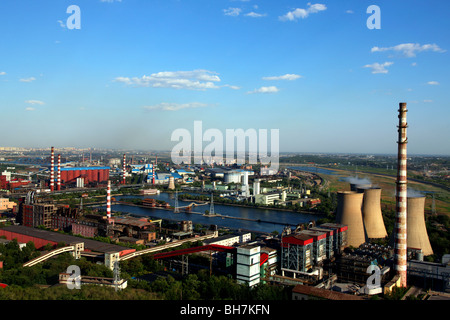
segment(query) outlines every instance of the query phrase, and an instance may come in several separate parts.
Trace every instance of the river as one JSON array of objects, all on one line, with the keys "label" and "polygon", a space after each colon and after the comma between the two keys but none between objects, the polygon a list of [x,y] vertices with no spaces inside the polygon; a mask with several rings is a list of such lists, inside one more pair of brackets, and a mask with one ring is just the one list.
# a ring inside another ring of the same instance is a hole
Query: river
[{"label": "river", "polygon": [[[224,205],[214,203],[214,209],[215,213],[239,218],[243,218],[261,221],[250,221],[217,217],[208,217],[200,214],[179,212],[181,213],[175,213],[170,210],[166,210],[116,204],[112,205],[112,212],[120,212],[129,213],[135,216],[143,216],[177,221],[190,220],[195,224],[197,223],[205,225],[215,225],[232,229],[239,229],[265,233],[270,233],[273,231],[281,232],[285,226],[295,226],[299,224],[317,220],[323,216],[270,209],[252,208]],[[162,193],[158,195],[145,196],[145,198],[151,198],[168,202],[173,207],[175,203],[175,195],[170,193]],[[203,213],[207,210],[210,210],[210,204],[194,207],[193,211]],[[178,200],[179,206],[185,206],[196,201],[186,201]],[[129,197],[139,197],[144,198],[144,196],[120,196],[115,198],[118,200]]]}]

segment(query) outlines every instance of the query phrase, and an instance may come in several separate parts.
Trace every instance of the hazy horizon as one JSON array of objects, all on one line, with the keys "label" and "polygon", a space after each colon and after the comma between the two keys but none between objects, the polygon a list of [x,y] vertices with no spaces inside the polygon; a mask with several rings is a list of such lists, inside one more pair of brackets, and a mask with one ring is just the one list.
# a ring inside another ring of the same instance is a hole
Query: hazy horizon
[{"label": "hazy horizon", "polygon": [[[392,1],[380,0],[375,3],[357,0],[337,1],[201,0],[95,0],[59,1],[5,0],[0,3],[0,27],[4,31],[0,56],[0,75],[1,147],[64,147],[169,151],[177,144],[170,139],[174,130],[182,128],[193,133],[194,121],[203,121],[203,130],[212,129],[225,133],[226,129],[279,129],[279,153],[375,154],[397,154],[398,104],[406,101],[408,108],[408,155],[450,156],[448,90],[450,38],[449,1]],[[373,14],[366,11],[373,3],[380,8],[380,29],[369,29],[367,23]],[[68,10],[72,4],[78,6],[80,15]],[[80,21],[79,29],[71,29],[74,21]]]}]

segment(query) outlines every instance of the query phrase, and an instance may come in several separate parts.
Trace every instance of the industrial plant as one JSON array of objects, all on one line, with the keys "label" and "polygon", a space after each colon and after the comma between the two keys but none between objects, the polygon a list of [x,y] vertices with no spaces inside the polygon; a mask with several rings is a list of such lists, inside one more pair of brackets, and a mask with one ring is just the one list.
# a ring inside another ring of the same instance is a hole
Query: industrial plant
[{"label": "industrial plant", "polygon": [[[28,179],[15,180],[12,176],[16,173],[7,169],[2,173],[1,188],[10,199],[0,198],[2,207],[13,215],[8,216],[12,225],[0,227],[0,236],[10,242],[14,239],[23,244],[32,241],[37,249],[51,245],[53,250],[40,257],[28,262],[23,266],[33,266],[64,252],[71,252],[77,258],[83,257],[114,270],[124,261],[147,255],[184,275],[194,272],[198,265],[189,263],[189,255],[196,254],[210,259],[209,271],[228,275],[239,283],[253,287],[261,284],[293,286],[292,299],[301,299],[310,296],[349,300],[368,299],[374,295],[388,294],[395,288],[407,288],[411,276],[411,283],[433,282],[433,289],[448,292],[450,288],[448,256],[444,256],[441,263],[426,262],[423,258],[433,254],[425,220],[425,197],[408,196],[407,188],[406,119],[406,103],[400,103],[399,111],[395,225],[389,240],[381,205],[382,188],[372,183],[348,183],[348,187],[335,193],[337,201],[334,221],[317,223],[313,221],[284,226],[281,233],[255,233],[250,230],[222,230],[215,222],[196,230],[192,220],[172,222],[150,217],[154,211],[241,220],[252,220],[247,218],[227,216],[216,210],[214,205],[218,203],[247,207],[292,210],[300,215],[319,206],[323,201],[311,190],[323,186],[321,178],[313,173],[304,173],[303,177],[295,170],[270,171],[267,167],[242,164],[220,165],[174,165],[165,159],[138,157],[124,153],[96,161],[90,160],[75,161],[51,147],[48,155],[28,173]],[[114,210],[115,205],[140,207],[148,211],[148,216],[135,216]],[[85,278],[84,283],[100,283],[114,285],[121,290],[126,289],[126,282],[119,279],[112,280]],[[172,204],[157,197],[162,193],[167,193],[175,200]],[[69,274],[61,272],[60,283],[67,284]],[[111,243],[105,244],[94,239],[107,238]],[[196,243],[188,248],[176,248],[186,243]],[[190,202],[181,206],[179,197]],[[55,248],[60,243],[67,244],[64,248]]]}]

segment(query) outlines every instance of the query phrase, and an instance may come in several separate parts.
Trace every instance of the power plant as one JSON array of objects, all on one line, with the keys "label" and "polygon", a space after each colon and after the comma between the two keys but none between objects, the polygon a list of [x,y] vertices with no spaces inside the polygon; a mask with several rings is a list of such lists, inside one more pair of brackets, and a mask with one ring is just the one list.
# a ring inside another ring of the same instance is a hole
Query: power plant
[{"label": "power plant", "polygon": [[394,228],[394,268],[399,276],[400,278],[400,287],[406,287],[407,285],[407,221],[407,138],[406,103],[400,103],[399,106],[398,145],[398,157],[396,189],[396,222]]},{"label": "power plant", "polygon": [[424,195],[420,197],[407,197],[407,249],[416,249],[421,250],[423,255],[425,256],[433,254],[433,251],[429,239],[426,228],[425,220],[424,215],[425,199]]},{"label": "power plant", "polygon": [[336,216],[336,222],[340,224],[348,226],[347,237],[347,246],[357,247],[366,242],[366,238],[364,230],[364,224],[362,214],[362,208],[363,198],[364,194],[353,191],[341,191],[337,193],[338,200],[338,204]]},{"label": "power plant", "polygon": [[387,237],[387,232],[384,223],[381,208],[381,188],[376,188],[372,187],[370,188],[364,189],[364,192],[362,210],[363,219],[366,235],[368,239],[376,239],[383,238]]}]

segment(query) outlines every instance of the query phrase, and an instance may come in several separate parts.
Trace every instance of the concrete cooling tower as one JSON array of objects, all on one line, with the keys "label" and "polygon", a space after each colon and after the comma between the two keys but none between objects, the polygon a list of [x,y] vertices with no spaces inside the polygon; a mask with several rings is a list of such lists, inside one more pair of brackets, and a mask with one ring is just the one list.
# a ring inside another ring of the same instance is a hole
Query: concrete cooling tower
[{"label": "concrete cooling tower", "polygon": [[429,239],[426,228],[424,212],[425,202],[425,197],[424,196],[420,197],[407,197],[407,247],[409,248],[422,249],[423,255],[425,256],[433,254],[433,251]]},{"label": "concrete cooling tower", "polygon": [[337,222],[348,226],[347,237],[347,243],[349,246],[358,247],[366,241],[362,213],[362,206],[363,198],[364,194],[351,191],[341,191],[337,193],[338,199],[338,204],[336,218]]},{"label": "concrete cooling tower", "polygon": [[353,191],[359,192],[363,192],[363,190],[371,187],[372,186],[371,184],[361,183],[350,183],[350,190]]},{"label": "concrete cooling tower", "polygon": [[368,188],[363,190],[364,194],[363,199],[362,212],[365,230],[366,232],[367,238],[372,239],[384,238],[388,235],[385,227],[381,209],[381,188]]}]

